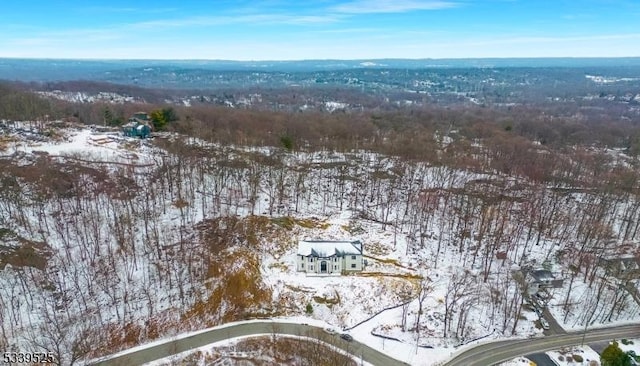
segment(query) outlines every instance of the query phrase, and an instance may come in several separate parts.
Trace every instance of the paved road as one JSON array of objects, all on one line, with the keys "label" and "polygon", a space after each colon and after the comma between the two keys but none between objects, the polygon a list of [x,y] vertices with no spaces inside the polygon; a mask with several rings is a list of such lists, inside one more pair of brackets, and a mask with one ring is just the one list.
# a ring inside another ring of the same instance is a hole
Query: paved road
[{"label": "paved road", "polygon": [[318,339],[329,343],[355,356],[360,357],[365,361],[377,366],[383,366],[408,365],[356,341],[348,342],[340,339],[338,335],[328,335],[320,328],[307,325],[288,323],[280,323],[269,321],[260,322],[244,323],[230,326],[220,329],[216,329],[181,339],[161,344],[91,364],[98,366],[130,366],[139,365],[212,343],[236,337],[265,334],[280,334],[304,336]]},{"label": "paved road", "polygon": [[[407,365],[357,341],[347,342],[341,339],[336,335],[330,336],[317,327],[299,324],[266,321],[234,325],[220,329],[216,329],[181,339],[154,346],[141,350],[93,363],[97,366],[128,366],[139,365],[209,344],[235,337],[266,334],[280,334],[304,336],[325,341],[376,366],[386,366]],[[583,332],[573,332],[539,338],[501,341],[479,345],[460,354],[445,364],[447,366],[485,366],[497,364],[525,354],[537,353],[560,348],[564,346],[577,345],[583,343]],[[640,324],[589,330],[584,338],[585,343],[601,342],[628,337],[637,337],[640,333]]]},{"label": "paved road", "polygon": [[[536,338],[520,340],[510,340],[484,344],[478,346],[461,353],[445,364],[447,366],[482,366],[493,365],[504,362],[522,355],[541,352],[560,348],[564,346],[578,345],[583,342],[583,332],[573,332],[571,333],[548,336],[541,338]],[[640,333],[640,324],[634,325],[621,326],[589,330],[584,338],[584,343],[596,342],[627,337],[637,337]]]},{"label": "paved road", "polygon": [[602,354],[605,348],[609,346],[611,340],[607,340],[605,341],[597,342],[593,342],[589,343],[589,345],[593,350],[599,354]]},{"label": "paved road", "polygon": [[557,366],[546,353],[537,353],[535,354],[525,355],[526,358],[534,362],[538,366]]}]

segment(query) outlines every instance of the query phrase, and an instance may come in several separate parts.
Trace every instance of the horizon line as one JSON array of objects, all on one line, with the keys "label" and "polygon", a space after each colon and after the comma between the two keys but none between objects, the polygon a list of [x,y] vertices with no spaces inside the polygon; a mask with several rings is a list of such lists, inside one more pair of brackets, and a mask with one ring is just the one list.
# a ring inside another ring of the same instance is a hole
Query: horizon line
[{"label": "horizon line", "polygon": [[473,60],[601,60],[608,59],[612,60],[627,59],[640,59],[640,56],[551,56],[529,57],[508,56],[500,57],[453,57],[431,58],[409,58],[397,57],[375,58],[344,58],[346,59],[334,58],[286,59],[253,59],[249,60],[237,59],[216,59],[194,58],[175,59],[151,58],[107,58],[73,57],[22,57],[0,56],[0,60],[53,60],[76,61],[162,61],[169,62],[173,61],[220,62],[236,62],[240,63],[251,62],[307,62],[320,61],[324,62],[333,61],[339,61],[343,62],[354,61],[426,61]]}]

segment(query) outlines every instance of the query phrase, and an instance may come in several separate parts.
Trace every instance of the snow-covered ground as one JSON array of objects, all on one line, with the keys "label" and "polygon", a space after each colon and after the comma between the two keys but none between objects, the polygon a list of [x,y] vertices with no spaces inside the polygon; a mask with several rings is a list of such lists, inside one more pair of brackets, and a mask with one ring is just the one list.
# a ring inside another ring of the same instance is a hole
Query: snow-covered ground
[{"label": "snow-covered ground", "polygon": [[333,112],[337,110],[344,109],[349,106],[348,105],[348,104],[343,102],[329,101],[328,101],[324,103],[326,110],[330,112]]},{"label": "snow-covered ground", "polygon": [[[503,337],[488,321],[487,314],[473,307],[469,309],[470,336],[464,340],[453,340],[441,338],[442,318],[441,305],[447,291],[447,271],[455,270],[455,257],[442,256],[436,266],[440,266],[440,273],[430,270],[432,264],[421,263],[419,258],[407,255],[407,240],[405,235],[394,235],[392,226],[383,231],[377,223],[358,220],[357,224],[362,231],[358,237],[365,243],[365,253],[369,249],[368,265],[363,273],[349,276],[332,276],[326,277],[310,276],[295,271],[295,247],[282,255],[274,256],[267,252],[262,259],[263,278],[274,290],[274,296],[293,296],[301,311],[308,302],[313,306],[312,317],[342,328],[356,327],[349,331],[355,338],[413,365],[426,365],[448,358],[458,345],[479,338],[487,340]],[[344,229],[353,226],[353,212],[344,211],[325,219],[323,228],[303,229],[294,232],[298,238],[343,239],[351,234]],[[537,318],[534,312],[522,311],[523,318],[517,327],[517,334],[523,336],[539,334],[543,331],[535,328],[534,322]],[[415,327],[419,310],[419,300],[413,297],[423,283],[426,291],[420,323],[421,333],[419,337],[409,329]],[[410,298],[407,308],[407,330],[402,330],[402,306],[384,310],[402,304],[405,298]],[[314,297],[340,301],[329,305],[314,301]],[[383,311],[364,323],[358,324],[379,311]],[[427,278],[424,283],[420,276]]]},{"label": "snow-covered ground", "polygon": [[[136,164],[142,164],[149,163],[152,151],[149,145],[142,140],[124,137],[121,133],[116,132],[110,133],[100,133],[87,128],[67,129],[54,141],[43,141],[24,139],[20,139],[7,144],[4,155],[18,153],[44,153],[54,156],[75,157],[90,160]],[[24,123],[15,122],[12,127],[34,132],[39,130]]]},{"label": "snow-covered ground", "polygon": [[[579,365],[590,366],[599,366],[601,363],[600,355],[589,346],[577,346],[573,347],[569,347],[559,350],[545,352],[558,366],[575,366]],[[633,351],[637,354],[640,354],[640,339],[625,339],[623,344],[622,340],[616,340],[620,349],[625,352]],[[578,359],[575,358],[577,354]]]},{"label": "snow-covered ground", "polygon": [[[550,351],[545,353],[559,366],[568,366],[581,365],[596,366],[600,365],[600,358],[598,353],[588,346],[583,346],[579,347],[572,347],[556,351]],[[596,362],[595,365],[592,361]]]},{"label": "snow-covered ground", "polygon": [[38,92],[36,93],[44,97],[53,98],[78,103],[95,103],[99,102],[115,104],[134,103],[141,103],[145,102],[141,98],[123,95],[111,92],[101,92],[93,94],[82,92],[69,92],[57,90],[49,91]]},{"label": "snow-covered ground", "polygon": [[530,360],[524,357],[519,357],[515,359],[501,364],[498,366],[535,366],[535,363],[534,363]]},{"label": "snow-covered ground", "polygon": [[633,351],[634,352],[638,355],[640,355],[640,338],[635,338],[637,339],[628,339],[626,343],[628,344],[626,344],[620,340],[618,340],[618,344],[621,349],[625,352]]},{"label": "snow-covered ground", "polygon": [[[36,171],[20,176],[14,192],[29,204],[16,206],[15,196],[2,196],[0,225],[19,240],[45,242],[51,252],[47,269],[4,270],[0,274],[0,298],[15,306],[0,306],[11,344],[32,345],[35,329],[46,330],[48,317],[64,318],[68,338],[50,341],[71,343],[85,339],[101,341],[91,330],[100,329],[118,339],[103,345],[105,352],[213,324],[253,316],[300,316],[311,305],[310,317],[326,325],[348,330],[356,339],[413,365],[429,365],[450,356],[463,345],[483,340],[541,335],[542,330],[535,327],[536,314],[521,305],[521,289],[516,279],[522,266],[548,266],[553,272],[566,275],[569,256],[556,253],[572,249],[578,240],[566,233],[583,225],[570,220],[577,215],[588,217],[592,198],[586,193],[557,194],[550,191],[529,191],[524,179],[410,162],[365,151],[339,153],[327,151],[286,153],[274,148],[222,146],[192,139],[183,144],[167,144],[167,151],[151,142],[98,133],[86,128],[64,129],[56,140],[13,139],[1,158],[24,159],[47,153],[53,162],[75,161],[89,169],[66,172],[69,183],[47,201],[31,194],[44,180],[32,178]],[[345,276],[318,277],[296,272],[296,242],[309,238],[332,239],[362,239],[367,262],[364,272]],[[576,304],[562,314],[567,292],[571,303],[579,304],[592,294],[580,275],[569,289],[556,291],[549,306],[558,320],[569,328],[585,317]],[[626,321],[639,318],[630,299],[623,299],[610,321]],[[612,217],[611,231],[626,221],[621,212],[631,203],[619,203]],[[20,287],[46,288],[33,296],[23,296]],[[601,313],[606,300],[591,307]],[[591,319],[597,324],[606,323],[603,316]],[[80,194],[66,195],[68,186]],[[234,293],[236,289],[252,289],[247,293]],[[563,207],[552,206],[560,199]]]}]

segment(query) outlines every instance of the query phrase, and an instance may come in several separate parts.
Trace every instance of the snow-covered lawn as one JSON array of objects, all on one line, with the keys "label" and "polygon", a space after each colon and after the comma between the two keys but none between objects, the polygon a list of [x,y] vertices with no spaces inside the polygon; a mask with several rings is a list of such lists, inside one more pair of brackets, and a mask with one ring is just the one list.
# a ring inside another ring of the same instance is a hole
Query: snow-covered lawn
[{"label": "snow-covered lawn", "polygon": [[[6,150],[1,155],[5,155],[17,153],[40,154],[45,153],[52,156],[59,156],[106,163],[111,162],[135,165],[144,165],[150,163],[154,150],[147,141],[134,138],[128,138],[117,132],[109,133],[101,133],[88,128],[78,128],[74,129],[57,129],[56,132],[60,134],[51,141],[39,141],[46,138],[36,134],[38,140],[31,140],[27,138],[19,138],[6,146]],[[11,127],[28,131],[38,131],[37,129],[33,129],[26,123],[16,122]],[[19,134],[25,132],[15,132]]]},{"label": "snow-covered lawn", "polygon": [[535,366],[535,363],[524,357],[519,357],[517,358],[500,364],[499,366]]},{"label": "snow-covered lawn", "polygon": [[628,339],[624,342],[621,340],[617,340],[618,342],[618,346],[625,352],[627,352],[632,351],[636,353],[636,355],[640,355],[640,338],[636,338],[638,339]]},{"label": "snow-covered lawn", "polygon": [[579,347],[572,347],[560,350],[546,352],[549,357],[559,366],[575,366],[579,365],[592,366],[600,366],[600,355],[588,346],[581,346]]}]

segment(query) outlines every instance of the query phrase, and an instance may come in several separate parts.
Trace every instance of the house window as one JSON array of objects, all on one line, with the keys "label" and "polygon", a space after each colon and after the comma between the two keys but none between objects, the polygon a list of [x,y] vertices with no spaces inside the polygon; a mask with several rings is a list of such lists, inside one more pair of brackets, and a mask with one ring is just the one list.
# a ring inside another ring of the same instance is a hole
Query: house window
[{"label": "house window", "polygon": [[313,258],[311,256],[309,259],[309,262],[313,262]]},{"label": "house window", "polygon": [[302,263],[301,266],[301,268],[305,269],[304,268],[304,263]]},{"label": "house window", "polygon": [[352,263],[351,266],[351,268],[356,268],[356,264],[354,263]]},{"label": "house window", "polygon": [[337,270],[337,265],[334,265],[334,270]]},{"label": "house window", "polygon": [[336,257],[334,257],[334,262],[337,262],[338,260],[338,258]]},{"label": "house window", "polygon": [[351,258],[352,260],[356,260],[356,256],[354,255],[352,255]]},{"label": "house window", "polygon": [[310,265],[309,268],[312,272],[313,270],[313,265]]}]

